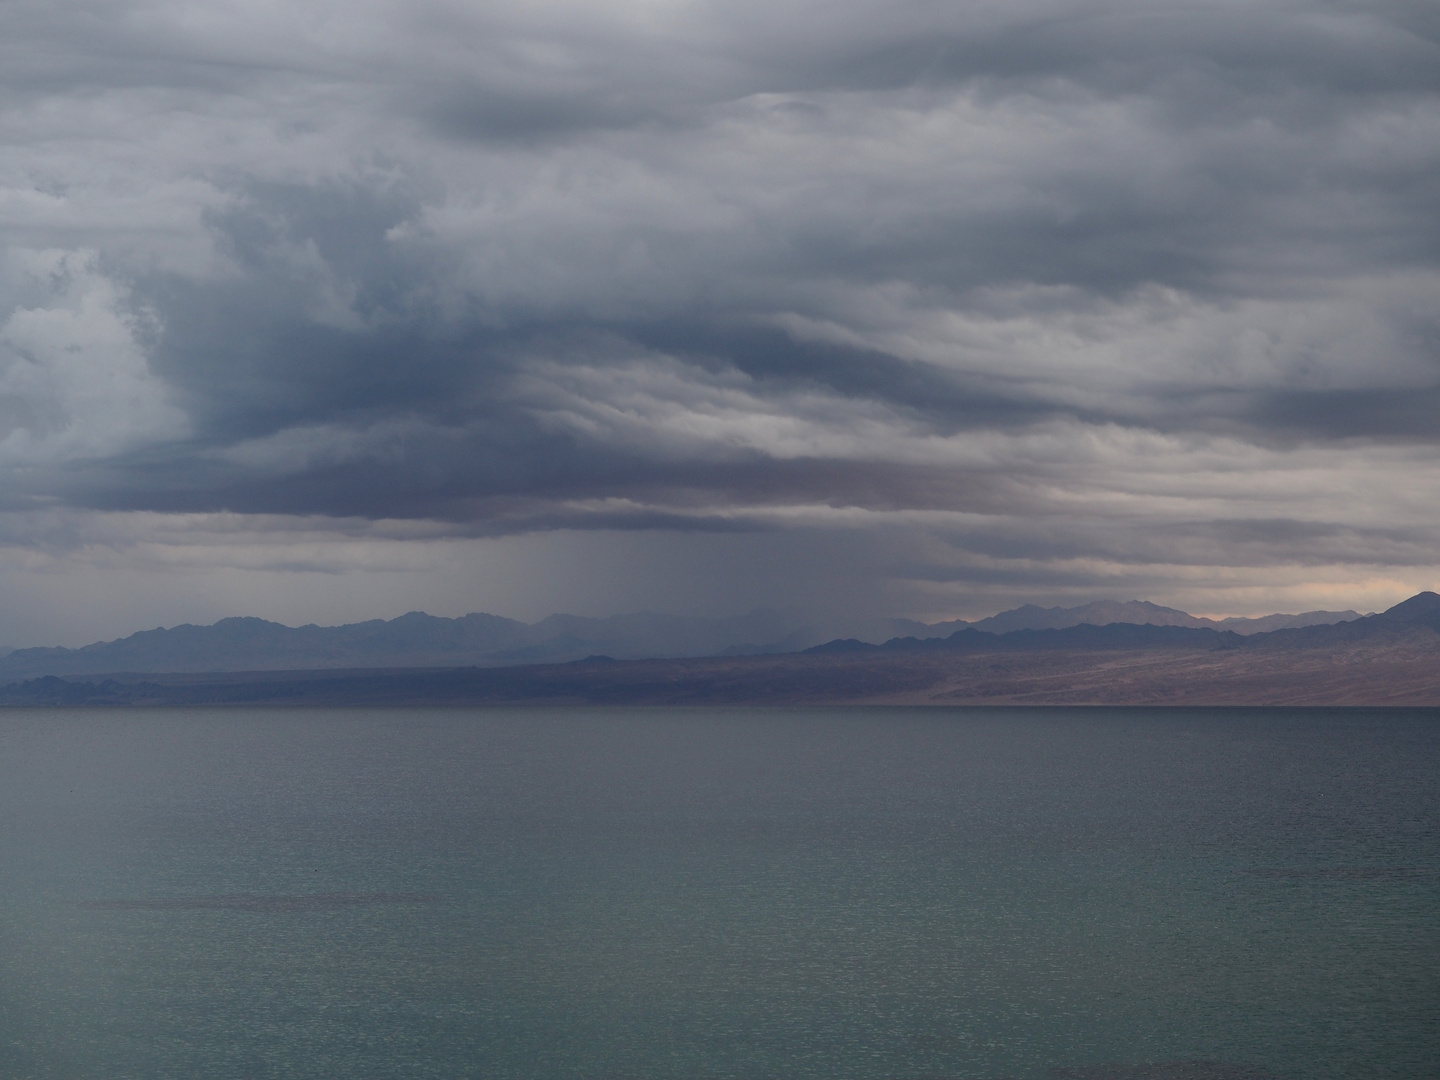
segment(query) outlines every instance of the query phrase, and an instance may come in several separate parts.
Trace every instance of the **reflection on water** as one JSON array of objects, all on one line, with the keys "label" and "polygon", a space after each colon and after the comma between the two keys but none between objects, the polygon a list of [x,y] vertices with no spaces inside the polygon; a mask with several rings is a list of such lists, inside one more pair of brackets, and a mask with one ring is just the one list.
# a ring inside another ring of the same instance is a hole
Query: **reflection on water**
[{"label": "reflection on water", "polygon": [[72,710],[0,711],[0,1078],[7,1080],[253,1080],[259,1078],[562,1080],[1411,1080],[1440,1075],[1440,714],[1413,711],[1069,710]]}]

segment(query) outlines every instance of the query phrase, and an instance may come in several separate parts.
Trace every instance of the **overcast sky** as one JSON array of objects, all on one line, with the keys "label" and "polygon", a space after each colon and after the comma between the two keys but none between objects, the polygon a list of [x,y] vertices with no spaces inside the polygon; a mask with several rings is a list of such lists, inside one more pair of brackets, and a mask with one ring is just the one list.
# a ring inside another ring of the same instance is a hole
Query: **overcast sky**
[{"label": "overcast sky", "polygon": [[6,0],[0,12],[0,642],[76,644],[149,626],[251,613],[292,623],[487,610],[517,617],[638,610],[726,614],[765,604],[817,612],[975,618],[1018,603],[1143,598],[1213,615],[1385,606],[1440,581],[1440,4],[1258,0],[824,0],[555,0]]}]

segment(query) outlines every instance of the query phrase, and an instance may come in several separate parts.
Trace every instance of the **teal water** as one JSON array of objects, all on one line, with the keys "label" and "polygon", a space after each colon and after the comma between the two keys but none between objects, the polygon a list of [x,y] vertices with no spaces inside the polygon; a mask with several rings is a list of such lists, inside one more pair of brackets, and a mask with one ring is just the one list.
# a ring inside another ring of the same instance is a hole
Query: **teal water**
[{"label": "teal water", "polygon": [[10,1078],[723,1078],[1252,1080],[1440,1077],[1440,712],[1372,710],[50,710],[0,711],[0,1077]]}]

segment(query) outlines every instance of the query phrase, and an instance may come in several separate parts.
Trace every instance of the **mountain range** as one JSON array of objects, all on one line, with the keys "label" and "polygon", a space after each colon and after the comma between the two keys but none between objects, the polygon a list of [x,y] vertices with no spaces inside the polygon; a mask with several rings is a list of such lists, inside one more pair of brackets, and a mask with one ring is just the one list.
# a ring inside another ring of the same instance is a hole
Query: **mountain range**
[{"label": "mountain range", "polygon": [[1357,611],[1311,611],[1297,615],[1277,614],[1254,618],[1234,617],[1217,620],[1191,615],[1183,611],[1143,601],[1121,602],[1102,600],[1071,608],[1024,605],[975,622],[958,621],[927,625],[925,633],[912,636],[933,637],[965,628],[999,634],[1020,630],[1061,629],[1081,625],[1105,626],[1111,624],[1170,626],[1227,630],[1243,635],[1348,621],[1362,617]]},{"label": "mountain range", "polygon": [[1215,628],[1118,623],[1014,630],[998,634],[966,627],[943,638],[894,638],[879,645],[843,638],[803,652],[721,657],[619,660],[598,656],[566,663],[395,669],[306,670],[114,675],[95,680],[51,675],[0,686],[0,705],[265,705],[388,706],[520,704],[699,705],[771,704],[1048,705],[1440,706],[1440,595],[1427,591],[1384,612],[1339,623],[1294,627],[1245,635]]},{"label": "mountain range", "polygon": [[598,655],[619,660],[796,653],[846,634],[854,643],[875,645],[893,639],[939,642],[962,630],[989,635],[1024,630],[1057,630],[1083,625],[1125,624],[1212,630],[1243,634],[1336,623],[1361,617],[1355,611],[1273,615],[1255,619],[1212,620],[1142,601],[1100,601],[1072,608],[1020,607],[976,622],[952,621],[933,624],[901,619],[872,620],[850,628],[809,624],[768,609],[728,618],[703,618],[644,613],[598,618],[556,614],[532,624],[480,612],[450,619],[415,611],[399,617],[331,627],[312,625],[293,627],[252,617],[229,617],[207,627],[188,624],[150,630],[77,648],[19,648],[0,658],[0,680],[128,672],[183,673],[241,671],[492,666],[565,662]]},{"label": "mountain range", "polygon": [[[987,652],[1135,649],[1247,650],[1319,648],[1358,643],[1395,644],[1419,634],[1427,645],[1432,637],[1440,644],[1440,593],[1422,592],[1381,613],[1332,622],[1302,622],[1244,634],[1206,619],[1207,625],[1186,625],[1175,623],[1137,623],[1122,621],[1099,624],[1086,622],[1061,626],[1025,626],[1003,631],[979,630],[979,624],[966,626],[942,638],[896,637],[878,645],[855,639],[837,639],[806,649],[806,653]],[[1303,617],[1271,616],[1276,621]]]}]

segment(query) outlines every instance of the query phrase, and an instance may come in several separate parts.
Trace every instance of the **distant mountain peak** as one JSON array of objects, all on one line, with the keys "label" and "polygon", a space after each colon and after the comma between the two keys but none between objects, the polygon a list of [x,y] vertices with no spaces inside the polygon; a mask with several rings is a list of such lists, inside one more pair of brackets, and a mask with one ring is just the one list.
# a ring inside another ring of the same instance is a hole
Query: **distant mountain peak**
[{"label": "distant mountain peak", "polygon": [[1391,621],[1427,621],[1440,614],[1440,595],[1432,591],[1423,591],[1386,610],[1378,617]]},{"label": "distant mountain peak", "polygon": [[1118,601],[1099,600],[1073,607],[1043,607],[1027,604],[972,623],[961,622],[937,624],[946,631],[967,626],[994,633],[1005,633],[1015,630],[1061,629],[1086,624],[1102,626],[1118,623],[1145,625],[1224,629],[1244,634],[1346,621],[1361,617],[1356,611],[1333,612],[1314,611],[1297,615],[1277,614],[1254,618],[1236,617],[1218,620],[1195,616],[1181,610],[1141,600]]}]

